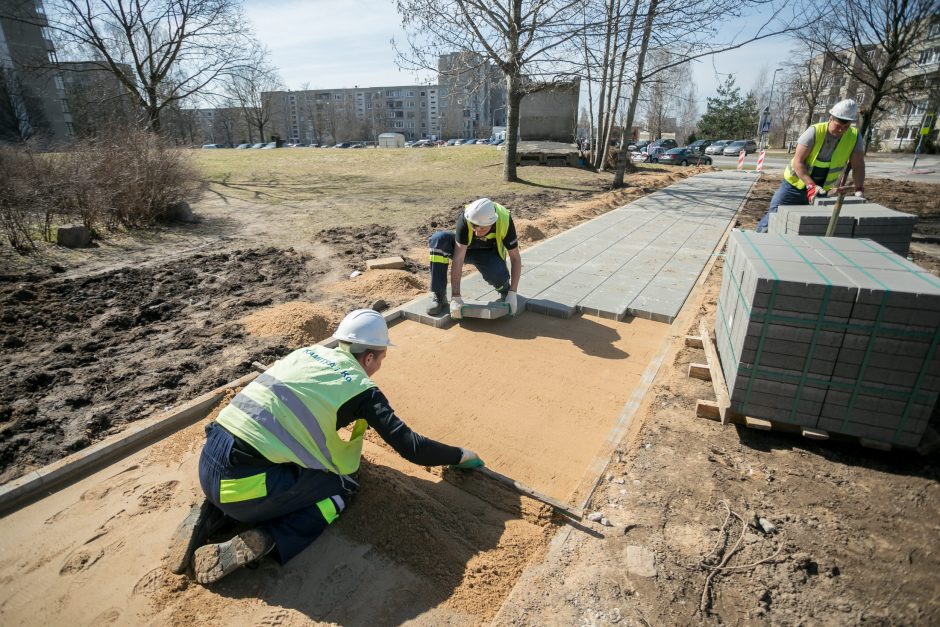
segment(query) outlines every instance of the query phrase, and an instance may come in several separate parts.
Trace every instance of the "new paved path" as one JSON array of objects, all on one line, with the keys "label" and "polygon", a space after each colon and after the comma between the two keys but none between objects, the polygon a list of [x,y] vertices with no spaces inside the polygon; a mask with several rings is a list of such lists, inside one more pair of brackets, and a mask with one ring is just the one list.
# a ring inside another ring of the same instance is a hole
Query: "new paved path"
[{"label": "new paved path", "polygon": [[[689,178],[589,221],[523,251],[523,270],[519,291],[529,311],[567,318],[579,312],[617,319],[634,316],[672,323],[717,244],[756,179],[756,175],[736,172],[712,172]],[[486,302],[496,299],[496,294],[477,273],[462,279],[462,291],[465,300]],[[438,326],[446,324],[449,317],[433,318],[425,314],[428,299],[425,295],[403,308],[407,318]]]}]

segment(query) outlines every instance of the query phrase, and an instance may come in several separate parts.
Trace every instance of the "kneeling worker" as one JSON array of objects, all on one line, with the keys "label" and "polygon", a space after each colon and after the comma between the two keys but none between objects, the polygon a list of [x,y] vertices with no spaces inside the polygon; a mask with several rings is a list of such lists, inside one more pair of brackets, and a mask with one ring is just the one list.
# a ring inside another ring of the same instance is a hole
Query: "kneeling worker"
[{"label": "kneeling worker", "polygon": [[[429,238],[431,286],[431,301],[426,313],[433,316],[440,316],[446,308],[447,272],[450,263],[451,293],[450,314],[453,319],[459,319],[463,302],[460,289],[464,262],[472,263],[480,272],[484,280],[499,292],[501,299],[509,305],[511,315],[515,315],[518,308],[517,290],[522,268],[522,264],[515,227],[508,210],[487,198],[481,198],[467,205],[457,220],[455,232],[441,231],[435,233]],[[507,255],[511,264],[511,274],[506,265]]]},{"label": "kneeling worker", "polygon": [[[270,553],[284,564],[314,541],[345,509],[358,486],[355,476],[359,469],[364,433],[370,426],[405,459],[421,466],[450,465],[473,469],[484,464],[474,452],[443,444],[416,434],[401,421],[370,377],[380,369],[390,343],[385,319],[375,310],[359,309],[344,317],[333,337],[340,342],[336,350],[315,345],[296,350],[280,360],[243,389],[206,429],[207,437],[199,462],[199,477],[207,502],[193,508],[171,542],[168,567],[179,575],[193,562],[196,580],[206,585]],[[226,519],[257,525],[222,543],[202,546]],[[347,426],[352,430],[348,442],[336,431]]]}]

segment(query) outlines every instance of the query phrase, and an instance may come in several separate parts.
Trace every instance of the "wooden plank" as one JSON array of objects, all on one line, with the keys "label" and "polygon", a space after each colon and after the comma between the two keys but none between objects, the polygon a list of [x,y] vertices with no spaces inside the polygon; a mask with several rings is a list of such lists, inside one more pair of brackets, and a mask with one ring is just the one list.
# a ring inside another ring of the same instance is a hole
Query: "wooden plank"
[{"label": "wooden plank", "polygon": [[686,335],[685,338],[685,346],[693,348],[703,349],[703,342],[701,336],[696,336]]},{"label": "wooden plank", "polygon": [[721,414],[720,409],[715,401],[701,400],[701,399],[697,401],[696,410],[696,416],[698,417],[720,422],[721,420]]},{"label": "wooden plank", "polygon": [[803,436],[810,439],[821,440],[828,440],[830,436],[828,432],[824,430],[805,427],[803,426],[801,431]]},{"label": "wooden plank", "polygon": [[722,412],[722,424],[728,423],[725,414],[726,410],[730,407],[730,399],[720,367],[720,364],[715,346],[707,327],[703,317],[699,324],[700,336],[702,339],[708,365],[711,373],[712,381],[716,396],[716,401]]},{"label": "wooden plank", "polygon": [[706,381],[712,381],[712,376],[708,364],[689,363],[688,376]]},{"label": "wooden plank", "polygon": [[771,421],[753,417],[745,416],[745,425],[750,428],[761,430],[773,430],[773,424]]}]

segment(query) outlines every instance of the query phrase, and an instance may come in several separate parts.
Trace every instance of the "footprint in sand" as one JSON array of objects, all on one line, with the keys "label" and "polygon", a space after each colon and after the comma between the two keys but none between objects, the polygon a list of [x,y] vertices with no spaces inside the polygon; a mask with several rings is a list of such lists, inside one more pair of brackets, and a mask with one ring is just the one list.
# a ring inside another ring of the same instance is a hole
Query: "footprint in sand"
[{"label": "footprint in sand", "polygon": [[178,480],[171,480],[154,485],[143,492],[138,498],[139,510],[134,514],[137,515],[163,508],[168,508],[179,484]]},{"label": "footprint in sand", "polygon": [[[80,498],[83,501],[100,500],[107,496],[111,491],[120,488],[124,488],[140,479],[141,475],[129,475],[125,474],[139,468],[139,465],[133,465],[128,468],[106,479],[83,493]],[[138,486],[135,485],[129,489],[132,491]],[[128,490],[125,489],[125,495]]]},{"label": "footprint in sand", "polygon": [[258,624],[265,626],[277,627],[282,625],[289,624],[291,619],[290,612],[283,609],[275,610],[263,616]]},{"label": "footprint in sand", "polygon": [[121,615],[121,610],[118,608],[112,607],[99,614],[92,620],[90,624],[94,625],[113,624],[118,621]]},{"label": "footprint in sand", "polygon": [[80,549],[67,557],[60,569],[59,574],[63,576],[80,572],[89,568],[104,556],[104,551],[99,549],[95,550]]}]

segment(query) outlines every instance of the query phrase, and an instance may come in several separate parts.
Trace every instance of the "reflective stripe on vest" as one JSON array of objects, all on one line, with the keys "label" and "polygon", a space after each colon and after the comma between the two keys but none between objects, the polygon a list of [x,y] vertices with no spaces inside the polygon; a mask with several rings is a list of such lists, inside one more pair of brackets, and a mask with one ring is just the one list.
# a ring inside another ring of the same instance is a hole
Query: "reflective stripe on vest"
[{"label": "reflective stripe on vest", "polygon": [[368,424],[361,419],[355,421],[349,441],[343,440],[336,430],[336,414],[339,408],[352,397],[374,386],[355,358],[346,351],[318,346],[311,346],[293,352],[273,366],[243,389],[220,413],[217,422],[273,463],[294,463],[307,468],[322,470],[342,475],[354,473],[359,467],[363,437]]},{"label": "reflective stripe on vest", "polygon": [[[828,122],[822,122],[813,126],[815,130],[815,139],[807,163],[807,167],[811,175],[814,168],[828,169],[825,182],[822,187],[828,191],[837,183],[839,176],[845,165],[849,160],[857,143],[858,129],[850,126],[840,139],[828,162],[816,160],[822,147],[828,128]],[[794,172],[791,159],[784,172],[784,179],[797,189],[805,189],[806,185]]]},{"label": "reflective stripe on vest", "polygon": [[[509,211],[502,206],[494,202],[494,206],[497,216],[496,229],[489,232],[482,239],[496,239],[497,251],[502,259],[506,258],[505,238],[508,232],[510,216]],[[469,246],[474,236],[472,225],[468,221],[468,236],[466,244]]]}]

